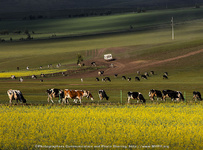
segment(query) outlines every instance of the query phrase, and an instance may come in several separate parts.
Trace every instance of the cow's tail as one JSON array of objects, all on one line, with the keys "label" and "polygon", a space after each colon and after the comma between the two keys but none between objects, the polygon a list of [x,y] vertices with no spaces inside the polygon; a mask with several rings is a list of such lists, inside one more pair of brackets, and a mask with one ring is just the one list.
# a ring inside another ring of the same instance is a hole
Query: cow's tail
[{"label": "cow's tail", "polygon": [[140,92],[139,95],[139,100],[142,100],[144,104],[146,101],[142,94]]}]

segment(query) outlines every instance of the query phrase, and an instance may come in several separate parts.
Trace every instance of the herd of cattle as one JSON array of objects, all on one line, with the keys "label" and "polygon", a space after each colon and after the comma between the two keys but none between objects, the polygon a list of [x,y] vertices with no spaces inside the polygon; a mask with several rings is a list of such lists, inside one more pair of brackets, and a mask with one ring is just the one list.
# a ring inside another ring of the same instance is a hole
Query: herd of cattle
[{"label": "herd of cattle", "polygon": [[[53,104],[54,103],[53,98],[58,98],[59,103],[71,104],[69,103],[69,99],[73,99],[73,102],[77,103],[79,101],[81,104],[82,102],[82,98],[85,97],[89,99],[90,98],[93,102],[94,98],[90,91],[86,90],[71,90],[67,89],[61,90],[62,89],[51,88],[53,89],[49,89],[46,91],[48,95],[48,103],[50,100]],[[165,101],[166,101],[166,98],[171,98],[172,101],[184,101],[184,97],[181,91],[165,90],[161,91],[159,90],[151,89],[149,92],[149,99],[153,101],[154,101],[155,97],[158,101],[158,99]],[[20,90],[15,90],[9,89],[7,92],[9,98],[9,102],[12,103],[12,100],[16,100],[18,104],[18,100],[22,103],[26,103],[26,100]],[[137,92],[128,92],[127,95],[127,100],[129,104],[131,99],[137,100],[137,102],[147,103],[146,102],[146,100],[142,94],[143,93]],[[104,99],[109,100],[109,96],[107,96],[106,92],[102,89],[98,91],[99,99],[102,100]],[[193,100],[202,100],[201,93],[197,91],[194,91],[193,94]]]}]

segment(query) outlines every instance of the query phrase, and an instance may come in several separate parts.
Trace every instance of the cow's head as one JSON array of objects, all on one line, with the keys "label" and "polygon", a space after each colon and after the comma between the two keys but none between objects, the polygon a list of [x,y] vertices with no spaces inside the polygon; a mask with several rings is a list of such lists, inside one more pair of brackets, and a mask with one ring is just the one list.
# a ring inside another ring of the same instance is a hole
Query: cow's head
[{"label": "cow's head", "polygon": [[153,90],[150,90],[149,94],[149,98],[152,100],[154,100],[154,97],[156,93],[155,94],[155,90],[151,89]]},{"label": "cow's head", "polygon": [[94,98],[93,95],[89,92],[91,91],[87,91],[87,96],[88,100],[90,98],[93,102]]},{"label": "cow's head", "polygon": [[51,94],[52,90],[51,92],[51,89],[48,89],[47,88],[46,93]]}]

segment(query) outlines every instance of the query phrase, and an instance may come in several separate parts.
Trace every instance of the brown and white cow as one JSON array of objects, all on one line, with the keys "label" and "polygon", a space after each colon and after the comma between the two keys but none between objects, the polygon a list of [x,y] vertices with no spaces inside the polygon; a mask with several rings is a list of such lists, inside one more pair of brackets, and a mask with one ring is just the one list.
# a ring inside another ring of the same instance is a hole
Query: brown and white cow
[{"label": "brown and white cow", "polygon": [[157,102],[159,97],[160,98],[162,99],[162,92],[159,90],[151,89],[149,92],[149,98],[153,101],[155,96],[156,98],[157,96]]},{"label": "brown and white cow", "polygon": [[69,104],[68,98],[69,99],[73,99],[76,104],[77,102],[77,98],[80,102],[81,103],[82,98],[85,97],[89,98],[90,96],[91,100],[95,100],[94,99],[91,93],[89,92],[91,91],[83,90],[73,90],[65,89],[64,92],[64,97],[63,101],[64,103],[68,103]]},{"label": "brown and white cow", "polygon": [[12,100],[16,100],[18,104],[18,100],[21,102],[26,103],[26,100],[22,94],[23,93],[19,90],[15,90],[9,89],[7,92],[9,98],[9,102],[12,103]]},{"label": "brown and white cow", "polygon": [[199,100],[201,101],[202,100],[201,93],[197,91],[193,91],[193,100],[196,100],[194,101]]}]

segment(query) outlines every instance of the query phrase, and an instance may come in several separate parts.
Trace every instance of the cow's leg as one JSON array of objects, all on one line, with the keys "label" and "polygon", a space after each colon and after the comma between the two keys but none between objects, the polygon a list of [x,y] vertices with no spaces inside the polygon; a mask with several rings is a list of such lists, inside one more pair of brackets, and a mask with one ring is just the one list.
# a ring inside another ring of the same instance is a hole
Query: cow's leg
[{"label": "cow's leg", "polygon": [[128,99],[128,103],[130,103],[130,97],[128,97],[127,101]]},{"label": "cow's leg", "polygon": [[50,95],[48,93],[48,97],[47,100],[49,104]]},{"label": "cow's leg", "polygon": [[77,103],[77,99],[73,99],[75,100],[73,102]]},{"label": "cow's leg", "polygon": [[52,103],[54,103],[53,98],[53,96],[50,96],[50,99]]},{"label": "cow's leg", "polygon": [[62,99],[62,104],[65,103],[66,103],[65,98]]},{"label": "cow's leg", "polygon": [[53,99],[51,99],[51,102],[54,103]]},{"label": "cow's leg", "polygon": [[9,98],[10,105],[12,103],[12,99],[13,95],[10,95]]},{"label": "cow's leg", "polygon": [[82,97],[79,98],[80,104],[83,103],[81,101]]}]

